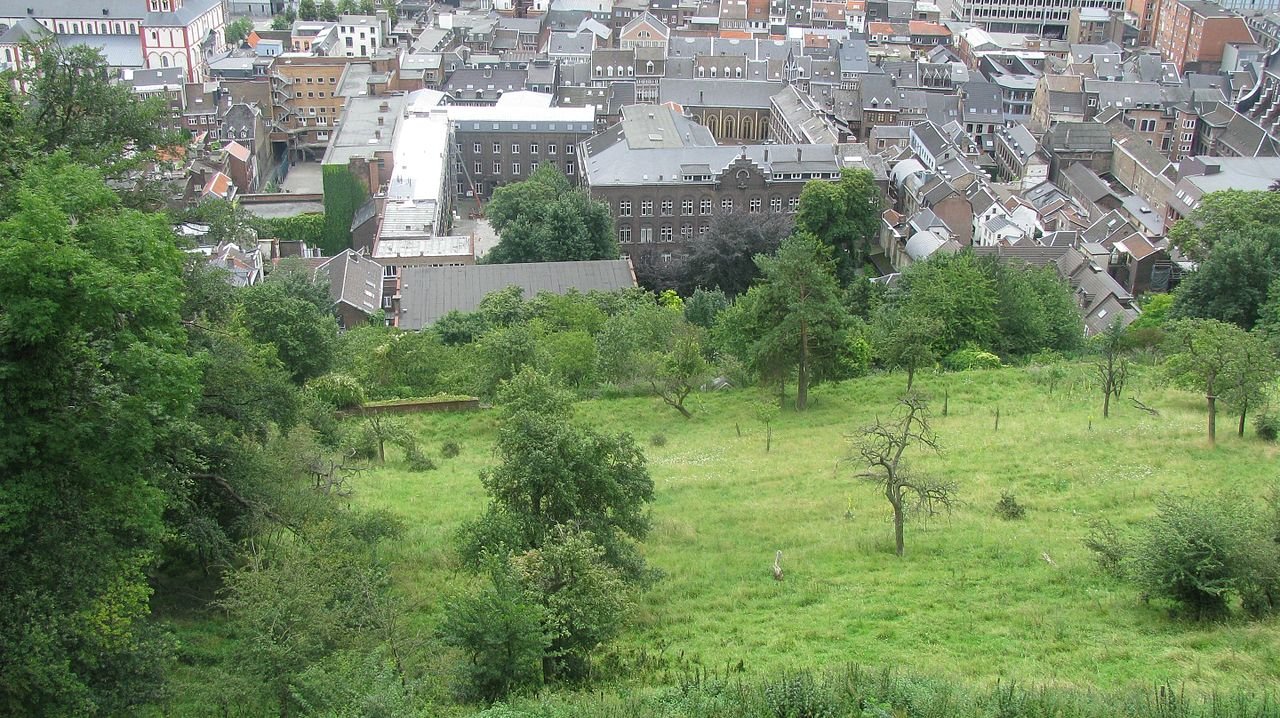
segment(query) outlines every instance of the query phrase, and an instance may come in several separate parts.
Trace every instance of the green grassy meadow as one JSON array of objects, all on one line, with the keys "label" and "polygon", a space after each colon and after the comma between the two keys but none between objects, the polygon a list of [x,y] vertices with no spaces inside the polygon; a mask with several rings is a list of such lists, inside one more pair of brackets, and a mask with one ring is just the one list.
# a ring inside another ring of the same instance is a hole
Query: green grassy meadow
[{"label": "green grassy meadow", "polygon": [[[773,449],[765,453],[764,428],[754,417],[760,392],[744,389],[691,397],[695,419],[686,421],[655,397],[580,402],[576,418],[608,431],[628,431],[647,448],[655,490],[653,529],[643,552],[666,577],[638,598],[632,629],[604,651],[598,663],[653,684],[693,667],[758,675],[852,663],[899,669],[983,686],[1002,680],[1106,690],[1170,683],[1192,690],[1280,687],[1280,620],[1196,624],[1170,617],[1168,606],[1142,602],[1134,589],[1099,573],[1081,542],[1091,517],[1104,516],[1124,527],[1150,514],[1158,494],[1232,488],[1257,498],[1276,477],[1276,448],[1252,436],[1236,439],[1234,417],[1220,416],[1217,449],[1205,442],[1203,399],[1165,386],[1151,369],[1125,391],[1161,411],[1155,418],[1121,401],[1104,421],[1089,367],[1081,365],[1052,394],[1022,369],[920,376],[916,387],[935,397],[933,421],[943,453],[911,455],[916,468],[959,483],[964,503],[952,516],[907,523],[905,559],[894,557],[889,505],[873,486],[856,480],[847,437],[878,416],[888,416],[905,384],[904,375],[882,375],[818,388],[808,413],[783,412],[773,424]],[[389,548],[397,586],[414,616],[413,628],[426,633],[437,624],[442,598],[460,590],[467,578],[452,565],[450,538],[460,523],[480,513],[485,499],[477,474],[491,463],[495,412],[418,415],[407,419],[434,455],[444,439],[457,440],[463,452],[429,473],[409,473],[397,459],[363,478],[356,501],[393,510],[409,527],[401,543]],[[1002,491],[1011,491],[1027,508],[1026,518],[1008,523],[992,513]],[[775,550],[782,550],[786,581],[774,582],[771,567]],[[652,435],[665,434],[666,445],[650,446]],[[948,416],[941,416],[943,390],[949,395]]]}]

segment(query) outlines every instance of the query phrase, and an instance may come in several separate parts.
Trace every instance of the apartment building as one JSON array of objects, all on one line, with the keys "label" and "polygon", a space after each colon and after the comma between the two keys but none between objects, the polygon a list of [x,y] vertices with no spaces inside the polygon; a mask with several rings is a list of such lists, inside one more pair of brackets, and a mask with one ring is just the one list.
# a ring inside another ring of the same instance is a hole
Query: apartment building
[{"label": "apartment building", "polygon": [[1097,8],[1108,12],[1115,11],[1124,12],[1125,0],[1028,0],[1024,2],[1013,0],[954,0],[953,15],[955,19],[971,23],[989,31],[1040,35],[1051,38],[1061,39],[1066,37],[1072,10],[1078,8]]},{"label": "apartment building", "polygon": [[1206,0],[1160,0],[1157,23],[1154,37],[1155,45],[1166,59],[1183,72],[1192,71],[1211,73],[1217,72],[1222,60],[1224,46],[1228,43],[1253,43],[1253,36],[1244,18]]}]

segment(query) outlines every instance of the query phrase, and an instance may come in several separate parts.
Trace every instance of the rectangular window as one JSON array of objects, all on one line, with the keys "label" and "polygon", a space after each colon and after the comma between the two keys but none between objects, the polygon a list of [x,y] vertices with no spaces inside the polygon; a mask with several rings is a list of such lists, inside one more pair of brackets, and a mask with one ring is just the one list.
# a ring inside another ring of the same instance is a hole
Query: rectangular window
[{"label": "rectangular window", "polygon": [[681,227],[681,237],[685,239],[691,239],[693,231],[693,227],[691,223],[684,223]]},{"label": "rectangular window", "polygon": [[660,241],[670,243],[672,240],[673,229],[670,225],[665,225],[660,228]]},{"label": "rectangular window", "polygon": [[652,234],[652,227],[642,227],[640,230],[640,243],[652,243],[653,239]]},{"label": "rectangular window", "polygon": [[759,198],[751,198],[749,207],[751,213],[759,213],[762,208],[762,200]]},{"label": "rectangular window", "polygon": [[660,205],[660,211],[662,216],[672,216],[674,209],[674,204],[672,200],[663,200]]},{"label": "rectangular window", "polygon": [[776,213],[782,211],[782,198],[779,196],[771,197],[770,204],[770,211]]},{"label": "rectangular window", "polygon": [[482,164],[479,160],[474,163],[474,171],[477,175],[483,173]]},{"label": "rectangular window", "polygon": [[632,207],[630,200],[623,200],[619,202],[618,209],[619,216],[624,217],[631,217]]},{"label": "rectangular window", "polygon": [[539,153],[539,145],[536,143],[530,143],[530,153],[535,155]]},{"label": "rectangular window", "polygon": [[517,143],[512,143],[511,148],[511,154],[519,154],[520,150],[520,145]]},{"label": "rectangular window", "polygon": [[572,144],[566,144],[565,149],[567,155],[575,155],[575,146]]},{"label": "rectangular window", "polygon": [[575,176],[575,165],[571,164],[566,164],[566,176]]},{"label": "rectangular window", "polygon": [[548,154],[553,156],[557,154],[558,145],[554,143],[548,143]]},{"label": "rectangular window", "polygon": [[708,215],[712,213],[712,200],[708,198],[703,198],[700,202],[700,214],[704,215]]},{"label": "rectangular window", "polygon": [[501,153],[501,145],[497,142],[492,143],[492,153],[497,154]]},{"label": "rectangular window", "polygon": [[694,203],[692,199],[683,199],[682,202],[682,214],[686,216],[693,215],[694,211]]},{"label": "rectangular window", "polygon": [[640,216],[652,216],[653,212],[653,202],[650,200],[642,200],[640,206]]},{"label": "rectangular window", "polygon": [[473,152],[477,154],[482,153],[482,146],[480,142],[474,142],[473,145]]},{"label": "rectangular window", "polygon": [[520,174],[521,170],[521,166],[518,162],[512,164],[512,174],[516,176]]},{"label": "rectangular window", "polygon": [[501,175],[501,161],[493,161],[493,174],[497,175]]},{"label": "rectangular window", "polygon": [[619,242],[623,244],[627,244],[631,243],[631,226],[623,226],[619,228]]},{"label": "rectangular window", "polygon": [[726,197],[721,199],[721,209],[725,211],[732,211],[734,207],[734,199],[730,197]]},{"label": "rectangular window", "polygon": [[532,161],[530,164],[530,170],[531,174],[535,172],[538,168],[539,164],[537,161]]}]

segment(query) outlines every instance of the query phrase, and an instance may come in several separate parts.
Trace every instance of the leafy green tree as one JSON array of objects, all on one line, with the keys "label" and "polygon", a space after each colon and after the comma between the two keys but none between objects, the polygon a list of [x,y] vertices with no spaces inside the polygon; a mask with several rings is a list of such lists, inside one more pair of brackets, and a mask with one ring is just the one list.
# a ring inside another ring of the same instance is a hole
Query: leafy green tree
[{"label": "leafy green tree", "polygon": [[488,556],[484,562],[485,583],[473,593],[459,597],[449,603],[440,632],[445,644],[462,649],[469,655],[466,669],[470,692],[482,700],[497,700],[516,690],[540,686],[543,679],[543,661],[551,644],[546,610],[529,591],[506,557]]},{"label": "leafy green tree", "polygon": [[[108,65],[101,51],[86,45],[63,47],[50,38],[25,48],[26,56],[38,59],[17,77],[28,88],[22,104],[21,131],[15,135],[29,142],[34,153],[48,155],[62,150],[74,161],[101,168],[104,176],[121,182],[134,182],[140,170],[153,155],[154,148],[170,139],[163,130],[168,110],[161,99],[139,101],[128,86],[111,82]],[[14,157],[28,155],[24,151]]]},{"label": "leafy green tree", "polygon": [[1184,278],[1176,290],[1172,314],[1179,317],[1210,318],[1233,323],[1247,330],[1252,329],[1259,319],[1260,310],[1267,301],[1270,289],[1280,274],[1280,228],[1273,226],[1253,227],[1247,234],[1238,230],[1215,238],[1211,249],[1196,271]]},{"label": "leafy green tree", "polygon": [[982,347],[991,347],[999,334],[998,299],[995,282],[978,258],[969,251],[954,255],[936,255],[923,262],[912,263],[903,273],[900,287],[902,308],[911,316],[932,318],[940,324],[933,346],[938,354],[944,355],[969,343]]},{"label": "leafy green tree", "polygon": [[545,633],[552,639],[542,663],[544,680],[558,676],[581,678],[587,675],[590,655],[598,646],[616,636],[623,626],[631,606],[628,596],[628,587],[620,571],[608,563],[603,549],[590,533],[576,531],[562,525],[554,527],[544,545],[512,557],[511,561],[527,590],[545,611]]},{"label": "leafy green tree", "polygon": [[[650,524],[643,507],[653,499],[653,488],[643,452],[629,435],[609,436],[573,424],[569,417],[569,408],[548,387],[550,383],[527,370],[508,383],[499,400],[507,408],[498,435],[496,451],[500,463],[480,475],[490,499],[489,514],[510,523],[519,542],[504,549],[516,552],[543,547],[556,525],[572,525],[591,533],[604,548],[608,562],[623,571],[631,579],[644,578],[643,561],[630,542],[644,539]],[[489,551],[499,552],[503,547],[488,544]]]},{"label": "leafy green tree", "polygon": [[359,5],[359,14],[366,15],[375,15],[377,10],[376,3],[372,0],[360,0]]},{"label": "leafy green tree", "polygon": [[244,324],[255,340],[274,346],[281,361],[299,384],[326,373],[332,365],[337,345],[337,321],[330,312],[327,290],[307,278],[302,271],[278,270],[266,281],[244,290],[242,294]]},{"label": "leafy green tree", "polygon": [[1147,329],[1160,329],[1171,318],[1170,313],[1175,299],[1173,293],[1152,293],[1144,296],[1140,304],[1141,315],[1129,325],[1130,330]]},{"label": "leafy green tree", "polygon": [[846,317],[841,303],[830,249],[809,234],[797,234],[785,241],[775,256],[757,258],[763,280],[747,294],[757,296],[750,306],[754,314],[751,354],[752,363],[766,373],[772,373],[781,379],[794,368],[797,384],[795,406],[798,411],[806,410],[809,385],[832,373],[837,365]]},{"label": "leafy green tree", "polygon": [[0,634],[0,713],[15,715],[121,714],[156,695],[167,654],[166,641],[150,622],[148,571],[165,534],[166,491],[174,479],[168,463],[173,446],[181,444],[198,394],[199,365],[186,351],[181,319],[183,257],[164,218],[125,209],[98,172],[69,163],[63,154],[32,164],[14,194],[14,211],[0,222],[0,396],[4,427],[0,440],[0,601],[4,614]]},{"label": "leafy green tree", "polygon": [[759,275],[759,269],[754,260],[756,256],[773,254],[793,229],[791,217],[783,213],[752,214],[741,212],[723,212],[714,216],[707,232],[697,235],[689,245],[688,255],[679,269],[682,275],[679,284],[686,296],[699,288],[720,290],[729,298],[744,294]]},{"label": "leafy green tree", "polygon": [[299,19],[306,21],[314,21],[319,19],[319,12],[315,0],[300,0],[297,11]]},{"label": "leafy green tree", "polygon": [[872,347],[877,358],[885,367],[905,369],[907,373],[907,392],[912,392],[915,372],[920,368],[934,366],[938,357],[933,347],[942,324],[931,317],[914,315],[898,307],[886,306],[878,310],[872,329]]},{"label": "leafy green tree", "polygon": [[1260,333],[1250,331],[1235,348],[1235,353],[1224,374],[1221,395],[1225,402],[1239,414],[1238,435],[1243,438],[1248,410],[1265,402],[1267,391],[1274,381],[1278,370],[1276,357]]},{"label": "leafy green tree", "polygon": [[393,25],[399,18],[399,9],[397,0],[381,0],[381,8],[386,11]]},{"label": "leafy green tree", "polygon": [[1197,261],[1204,261],[1209,257],[1219,238],[1254,235],[1257,230],[1280,225],[1280,193],[1263,191],[1223,190],[1210,193],[1201,198],[1200,203],[1190,216],[1180,220],[1171,227],[1168,234],[1170,242]]},{"label": "leafy green tree", "polygon": [[1025,356],[1047,349],[1058,351],[1070,351],[1080,347],[1084,337],[1083,320],[1078,310],[1069,284],[1063,281],[1052,268],[1034,268],[1000,263],[994,258],[986,258],[987,271],[994,278],[997,298],[998,336],[993,348],[1006,355]]},{"label": "leafy green tree", "polygon": [[286,9],[285,14],[277,15],[272,18],[272,30],[289,30],[296,19],[292,5]]},{"label": "leafy green tree", "polygon": [[224,33],[227,44],[233,46],[239,46],[245,41],[253,30],[253,23],[249,18],[243,17],[232,21],[226,25]]},{"label": "leafy green tree", "polygon": [[1095,367],[1104,396],[1103,413],[1104,418],[1108,418],[1111,398],[1119,399],[1124,386],[1128,377],[1129,363],[1126,329],[1118,316],[1109,326],[1107,330],[1093,337],[1093,344],[1099,356]]},{"label": "leafy green tree", "polygon": [[485,209],[490,221],[501,240],[486,257],[488,263],[508,263],[616,259],[618,252],[611,216],[606,205],[571,187],[566,177],[552,164],[543,164],[527,180],[498,188]]},{"label": "leafy green tree", "polygon": [[320,20],[331,22],[336,22],[339,18],[338,10],[333,0],[322,0],[316,11]]},{"label": "leafy green tree", "polygon": [[359,10],[359,6],[356,0],[339,0],[337,6],[337,13],[340,15],[347,15],[356,14]]},{"label": "leafy green tree", "polygon": [[703,356],[701,344],[696,333],[692,331],[685,331],[674,342],[670,352],[658,353],[655,359],[650,384],[654,392],[669,406],[675,409],[687,420],[693,417],[685,405],[685,401],[691,392],[707,378],[709,367]]},{"label": "leafy green tree", "polygon": [[815,179],[807,183],[801,195],[795,221],[797,231],[810,233],[833,248],[840,278],[847,281],[860,269],[878,232],[882,207],[882,197],[869,170],[845,168],[838,184]]},{"label": "leafy green tree", "polygon": [[1206,399],[1208,414],[1208,437],[1211,447],[1216,439],[1217,400],[1223,387],[1223,380],[1233,364],[1238,361],[1239,348],[1248,341],[1248,334],[1237,326],[1212,319],[1181,319],[1168,324],[1169,358],[1165,367],[1170,376],[1178,385],[1195,390],[1203,390]]},{"label": "leafy green tree", "polygon": [[726,294],[720,290],[709,290],[697,288],[685,303],[685,317],[690,323],[708,330],[713,327],[720,313],[729,307],[730,302]]}]

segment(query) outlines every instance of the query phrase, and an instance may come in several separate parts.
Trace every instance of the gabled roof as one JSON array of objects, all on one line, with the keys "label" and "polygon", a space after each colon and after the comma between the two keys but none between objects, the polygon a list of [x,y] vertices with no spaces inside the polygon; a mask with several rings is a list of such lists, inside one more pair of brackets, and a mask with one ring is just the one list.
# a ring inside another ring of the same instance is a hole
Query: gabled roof
[{"label": "gabled roof", "polygon": [[344,304],[369,315],[381,308],[383,290],[382,265],[375,261],[352,250],[348,249],[321,263],[315,270],[314,275],[318,277],[327,277],[329,284],[329,297],[336,304]]},{"label": "gabled roof", "polygon": [[235,141],[230,141],[222,148],[231,156],[242,162],[248,162],[251,155],[249,150],[243,145]]},{"label": "gabled roof", "polygon": [[451,311],[469,312],[476,310],[486,294],[513,286],[522,288],[526,297],[532,298],[541,293],[565,294],[571,291],[613,291],[637,286],[628,260],[601,260],[594,261],[428,267],[408,267],[402,270],[401,301],[402,314],[398,324],[401,328],[416,330],[430,325]]}]

